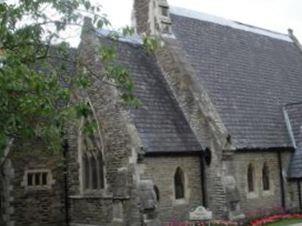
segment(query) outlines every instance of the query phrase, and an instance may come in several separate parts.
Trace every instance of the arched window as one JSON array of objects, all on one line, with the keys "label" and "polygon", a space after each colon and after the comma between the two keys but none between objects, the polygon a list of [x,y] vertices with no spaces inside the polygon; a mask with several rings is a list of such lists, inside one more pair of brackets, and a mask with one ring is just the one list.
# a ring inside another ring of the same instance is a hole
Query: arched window
[{"label": "arched window", "polygon": [[85,147],[82,159],[83,163],[83,176],[84,188],[90,190],[104,189],[104,165],[103,161],[102,154],[95,149],[91,150],[86,146]]},{"label": "arched window", "polygon": [[263,190],[268,191],[266,190],[270,190],[270,183],[269,172],[269,168],[267,164],[268,163],[264,163],[262,170],[262,180]]},{"label": "arched window", "polygon": [[249,192],[253,192],[254,190],[254,168],[252,164],[249,164],[247,172],[247,176],[248,190]]},{"label": "arched window", "polygon": [[97,165],[97,161],[95,157],[93,156],[91,156],[90,159],[91,169],[92,185],[92,189],[98,189],[98,180]]},{"label": "arched window", "polygon": [[99,180],[98,178],[99,184],[97,185],[101,188],[104,188],[104,164],[103,160],[102,153],[98,153],[97,159],[98,163],[98,174]]},{"label": "arched window", "polygon": [[85,189],[89,189],[90,187],[90,167],[89,160],[87,156],[88,155],[83,155],[82,159],[83,163],[83,172],[84,170],[83,175],[84,187]]},{"label": "arched window", "polygon": [[175,195],[175,199],[183,199],[185,196],[185,181],[184,174],[181,168],[178,167],[176,170],[174,177],[174,181]]},{"label": "arched window", "polygon": [[82,176],[83,186],[84,190],[97,190],[105,188],[105,182],[104,163],[102,149],[102,141],[100,140],[99,133],[97,125],[97,121],[92,111],[88,111],[84,118],[82,122],[81,137],[81,152],[82,166],[81,168],[82,172]]},{"label": "arched window", "polygon": [[160,195],[158,187],[157,187],[155,184],[153,188],[154,188],[155,195],[156,193],[156,199],[158,203],[160,200]]}]

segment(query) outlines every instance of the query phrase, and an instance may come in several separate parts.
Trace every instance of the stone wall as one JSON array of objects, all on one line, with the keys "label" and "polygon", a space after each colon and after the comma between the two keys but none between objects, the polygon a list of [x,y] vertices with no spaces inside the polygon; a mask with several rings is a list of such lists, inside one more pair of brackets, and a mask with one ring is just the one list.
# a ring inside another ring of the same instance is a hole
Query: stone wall
[{"label": "stone wall", "polygon": [[[222,150],[232,150],[234,149],[228,132],[210,99],[206,90],[198,81],[196,72],[188,59],[183,47],[180,42],[170,35],[159,35],[164,46],[155,52],[155,56],[163,74],[175,98],[179,104],[184,114],[197,138],[204,148],[210,148],[212,155],[212,162],[210,166],[206,168],[206,173],[207,177],[206,184],[208,196],[206,202],[208,206],[214,213],[214,217],[221,218],[227,217],[226,200],[226,192],[223,184],[222,155]],[[156,15],[152,14],[152,11],[159,12],[159,9],[151,9],[146,13],[146,7],[141,12],[139,6],[143,1],[136,0],[134,6],[136,21],[146,22],[146,15],[150,15],[147,21],[152,21],[156,19]],[[148,32],[151,25],[145,22],[144,25],[137,29],[138,33]]]},{"label": "stone wall", "polygon": [[[298,186],[296,181],[290,181],[286,179],[284,182],[285,191],[286,195],[285,203],[287,208],[296,208],[296,209],[300,208],[299,205],[299,195]],[[284,152],[286,153],[282,153],[283,174],[285,178],[287,178],[288,170],[292,154],[291,152]]]},{"label": "stone wall", "polygon": [[222,151],[224,148],[231,149],[231,144],[227,141],[228,133],[222,122],[205,89],[198,84],[195,70],[189,62],[181,45],[178,41],[172,38],[163,38],[164,43],[164,47],[160,49],[156,52],[156,57],[165,78],[171,90],[183,111],[185,116],[189,123],[197,138],[205,150],[206,147],[210,148],[212,155],[212,161],[210,166],[206,168],[206,173],[207,177],[206,184],[208,196],[206,201],[209,207],[213,212],[215,217],[225,217],[226,213],[225,192],[222,182],[222,170],[221,166],[222,156]]},{"label": "stone wall", "polygon": [[[6,161],[2,162],[3,166],[1,170],[0,180],[0,184],[1,188],[0,189],[1,207],[0,212],[1,210],[1,215],[0,219],[1,225],[9,224],[13,224],[14,222],[12,218],[12,216],[14,213],[14,209],[12,205],[13,198],[12,194],[13,188],[12,184],[14,180],[14,170],[12,166],[12,162],[10,159],[6,159]],[[4,157],[3,159],[2,161],[4,161]]]},{"label": "stone wall", "polygon": [[100,225],[104,225],[108,224],[112,221],[113,217],[113,215],[112,217],[113,211],[111,210],[113,205],[112,201],[112,197],[107,199],[103,197],[98,198],[94,196],[90,197],[81,197],[77,198],[75,197],[71,198],[70,202],[71,206],[71,213],[77,213],[72,215],[72,221],[75,222],[85,224]]},{"label": "stone wall", "polygon": [[[32,226],[64,225],[65,221],[64,188],[64,171],[62,167],[62,157],[61,153],[55,153],[47,151],[47,147],[39,142],[34,142],[30,144],[17,145],[13,147],[11,157],[9,161],[14,175],[9,184],[5,184],[10,191],[9,196],[5,198],[10,200],[8,209],[5,211],[10,213],[8,225],[23,226],[25,225]],[[48,185],[44,187],[29,187],[27,184],[27,178],[26,173],[29,171],[33,172],[34,171],[46,170],[48,173]]]},{"label": "stone wall", "polygon": [[[200,166],[200,158],[197,154],[193,156],[167,156],[147,157],[144,159],[143,178],[148,179],[152,179],[154,183],[158,188],[159,192],[158,212],[161,222],[170,222],[174,220],[189,220],[189,211],[198,206],[203,205],[202,198]],[[177,167],[180,167],[183,171],[185,175],[185,200],[176,200],[174,192],[174,177]]]},{"label": "stone wall", "polygon": [[[278,209],[281,210],[282,206],[281,196],[279,163],[278,162],[278,152],[266,152],[246,152],[236,153],[233,160],[234,164],[233,172],[240,192],[240,205],[247,216],[252,215],[256,215],[260,213],[264,210]],[[287,169],[291,152],[282,152],[283,167],[284,183],[286,199],[286,208],[293,208],[298,206],[298,198],[297,189],[292,182],[287,181],[286,176]],[[255,171],[255,192],[248,192],[247,183],[247,168],[250,163],[253,164]],[[263,190],[262,179],[262,168],[265,161],[269,167],[270,177],[270,190],[266,191]]]},{"label": "stone wall", "polygon": [[[139,177],[135,170],[137,162],[137,154],[140,150],[141,146],[137,133],[129,116],[128,110],[121,101],[117,89],[111,85],[102,82],[102,80],[91,77],[92,85],[87,92],[78,94],[82,98],[88,100],[92,103],[95,113],[96,118],[101,127],[101,135],[104,148],[105,178],[105,188],[95,194],[87,194],[83,188],[81,170],[81,157],[79,154],[79,128],[72,128],[69,134],[69,140],[70,146],[68,170],[69,170],[70,204],[70,217],[72,223],[103,225],[108,225],[116,221],[122,221],[124,225],[140,225],[140,214],[138,209],[137,188]],[[79,49],[79,60],[101,77],[103,66],[99,59],[98,53],[101,43],[94,30],[90,25],[90,21],[87,19],[83,29],[82,40]]]},{"label": "stone wall", "polygon": [[5,212],[3,211],[5,211],[4,206],[5,205],[4,202],[4,185],[3,181],[4,179],[1,173],[0,174],[0,225],[4,225],[4,216]]}]

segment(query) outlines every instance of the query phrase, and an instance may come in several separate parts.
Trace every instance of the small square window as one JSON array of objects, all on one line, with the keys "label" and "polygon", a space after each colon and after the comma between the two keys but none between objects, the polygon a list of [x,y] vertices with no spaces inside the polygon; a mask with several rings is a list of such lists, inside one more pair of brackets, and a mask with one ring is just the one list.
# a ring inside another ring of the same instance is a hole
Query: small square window
[{"label": "small square window", "polygon": [[38,187],[36,188],[42,187],[46,187],[49,185],[50,185],[49,171],[47,170],[29,170],[25,175],[25,185],[28,187],[33,188]]},{"label": "small square window", "polygon": [[35,185],[37,186],[41,185],[40,182],[40,175],[42,174],[38,173],[33,174],[35,175]]},{"label": "small square window", "polygon": [[42,185],[47,185],[47,173],[45,172],[46,173],[42,173]]},{"label": "small square window", "polygon": [[27,176],[27,182],[28,186],[32,186],[33,184],[33,174],[32,173],[28,173]]}]

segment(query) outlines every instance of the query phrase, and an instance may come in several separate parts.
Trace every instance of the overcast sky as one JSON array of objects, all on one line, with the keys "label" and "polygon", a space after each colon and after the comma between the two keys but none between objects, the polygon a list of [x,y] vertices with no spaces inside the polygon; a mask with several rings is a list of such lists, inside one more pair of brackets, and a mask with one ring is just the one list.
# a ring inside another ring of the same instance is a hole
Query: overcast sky
[{"label": "overcast sky", "polygon": [[[283,33],[287,33],[287,28],[292,28],[295,34],[302,43],[302,0],[167,0],[171,6],[176,6],[191,9],[233,20]],[[119,27],[131,24],[131,13],[133,2],[133,0],[91,0],[102,5],[105,13],[107,14],[114,27]]]}]

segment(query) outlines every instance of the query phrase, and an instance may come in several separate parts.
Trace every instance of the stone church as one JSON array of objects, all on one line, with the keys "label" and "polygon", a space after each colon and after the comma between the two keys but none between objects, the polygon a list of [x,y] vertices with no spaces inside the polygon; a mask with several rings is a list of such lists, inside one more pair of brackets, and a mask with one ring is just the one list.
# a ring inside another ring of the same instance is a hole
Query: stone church
[{"label": "stone church", "polygon": [[[298,210],[302,208],[301,188],[302,168],[302,48],[291,30],[286,35],[256,27],[184,9],[170,7],[166,0],[134,0],[133,21],[137,36],[119,39],[117,45],[118,63],[129,71],[135,83],[135,95],[143,104],[137,109],[130,109],[122,103],[118,90],[113,86],[101,84],[96,79],[85,96],[92,113],[91,120],[95,120],[101,125],[93,136],[87,137],[81,130],[87,119],[83,120],[78,128],[69,128],[64,153],[47,153],[39,143],[18,145],[14,148],[23,152],[15,151],[5,163],[1,176],[1,206],[0,225],[11,226],[70,225],[74,226],[145,225],[164,225],[169,222],[189,220],[191,212],[201,205],[213,214],[213,219],[227,219],[234,220],[252,215],[255,211]],[[98,54],[98,48],[112,45],[112,40],[106,36],[106,31],[91,31],[91,21],[85,19],[79,48],[72,53],[96,70],[102,71],[103,66]],[[161,38],[162,47],[151,54],[143,48],[141,36],[144,32]],[[78,65],[69,65],[70,74],[81,69]]]}]

